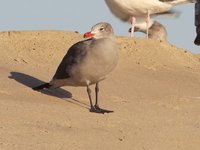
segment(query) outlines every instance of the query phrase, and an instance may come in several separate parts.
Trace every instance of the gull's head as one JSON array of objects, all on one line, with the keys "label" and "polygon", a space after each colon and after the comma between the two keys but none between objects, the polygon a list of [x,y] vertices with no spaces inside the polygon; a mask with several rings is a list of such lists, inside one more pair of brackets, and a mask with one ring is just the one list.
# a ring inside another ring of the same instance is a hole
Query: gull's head
[{"label": "gull's head", "polygon": [[92,37],[96,39],[104,38],[109,37],[114,35],[113,29],[111,25],[110,24],[105,22],[100,22],[102,23],[99,23],[93,26],[90,32],[88,32],[84,34],[84,38],[90,38]]}]

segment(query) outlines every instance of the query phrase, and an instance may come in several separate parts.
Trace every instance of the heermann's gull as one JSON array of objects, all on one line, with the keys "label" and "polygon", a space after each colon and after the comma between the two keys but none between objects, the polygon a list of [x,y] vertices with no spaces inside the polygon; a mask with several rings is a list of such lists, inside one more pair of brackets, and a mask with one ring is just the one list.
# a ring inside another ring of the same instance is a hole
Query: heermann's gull
[{"label": "heermann's gull", "polygon": [[164,13],[171,10],[174,6],[184,3],[190,3],[195,1],[197,0],[105,0],[109,8],[114,15],[119,18],[123,21],[126,21],[131,20],[132,27],[131,31],[131,35],[133,38],[134,29],[135,21],[136,23],[136,18],[140,18],[140,17],[144,18],[144,17],[148,18],[146,19],[147,37],[148,35],[148,31],[150,19],[150,15]]},{"label": "heermann's gull", "polygon": [[[150,22],[148,36],[151,40],[152,39],[163,41],[167,41],[167,32],[164,26],[160,23],[156,21],[152,20],[150,20]],[[146,24],[144,21],[143,23],[137,24],[135,25],[134,30],[135,32],[139,32],[146,33]],[[131,32],[131,28],[130,27],[129,32]]]},{"label": "heermann's gull", "polygon": [[[87,91],[89,98],[91,107],[90,110],[91,112],[102,113],[108,113],[114,111],[111,111],[99,108],[98,103],[99,82],[105,79],[108,74],[116,67],[118,60],[118,50],[113,31],[112,27],[110,24],[102,22],[103,23],[99,23],[92,27],[91,32],[88,32],[83,36],[90,39],[79,42],[71,46],[58,67],[53,79],[49,82],[33,88],[35,90],[40,90],[46,88],[52,89],[57,88],[63,86],[83,86],[87,87]],[[89,85],[96,84],[95,88],[96,96],[96,101],[94,106],[91,98],[91,91]]]}]

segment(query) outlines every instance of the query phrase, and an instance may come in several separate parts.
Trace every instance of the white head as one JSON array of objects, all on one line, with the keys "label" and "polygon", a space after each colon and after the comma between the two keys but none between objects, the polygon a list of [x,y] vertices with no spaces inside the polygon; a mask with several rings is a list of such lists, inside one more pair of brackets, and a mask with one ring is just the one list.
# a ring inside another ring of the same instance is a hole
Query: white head
[{"label": "white head", "polygon": [[[146,22],[144,21],[145,22],[140,22],[136,24],[135,23],[134,30],[136,32],[141,32],[146,33],[147,25],[146,27]],[[153,26],[154,20],[151,19],[149,23],[149,28],[151,28],[152,24]]]},{"label": "white head", "polygon": [[90,32],[88,32],[84,34],[84,38],[88,38],[92,37],[96,39],[98,39],[108,37],[115,35],[114,34],[112,26],[108,23],[104,22],[100,22],[102,23],[99,23],[93,26]]}]

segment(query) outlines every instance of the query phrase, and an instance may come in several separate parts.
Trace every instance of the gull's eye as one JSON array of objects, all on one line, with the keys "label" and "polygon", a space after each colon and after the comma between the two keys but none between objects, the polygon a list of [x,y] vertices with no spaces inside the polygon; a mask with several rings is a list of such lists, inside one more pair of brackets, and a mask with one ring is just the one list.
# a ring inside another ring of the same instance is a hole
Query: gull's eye
[{"label": "gull's eye", "polygon": [[103,31],[104,31],[104,28],[102,27],[98,30]]}]

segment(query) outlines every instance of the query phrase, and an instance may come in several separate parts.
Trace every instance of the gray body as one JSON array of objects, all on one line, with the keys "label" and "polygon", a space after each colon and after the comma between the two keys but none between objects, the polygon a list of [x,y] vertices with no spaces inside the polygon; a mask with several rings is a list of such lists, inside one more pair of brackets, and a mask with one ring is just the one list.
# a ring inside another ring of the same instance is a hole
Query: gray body
[{"label": "gray body", "polygon": [[116,67],[118,59],[118,53],[115,40],[114,37],[110,37],[112,38],[104,38],[96,40],[92,39],[87,40],[77,43],[71,47],[66,55],[63,59],[58,68],[53,78],[50,83],[54,88],[64,86],[85,86],[93,84],[98,82],[106,78],[107,74],[109,73]]},{"label": "gray body", "polygon": [[158,22],[156,21],[154,21],[154,22],[150,28],[149,29],[149,38],[157,40],[166,41],[167,41],[167,32],[164,26]]}]

